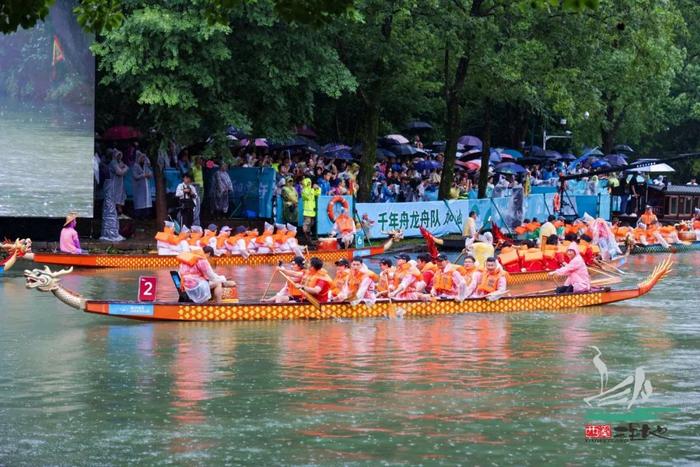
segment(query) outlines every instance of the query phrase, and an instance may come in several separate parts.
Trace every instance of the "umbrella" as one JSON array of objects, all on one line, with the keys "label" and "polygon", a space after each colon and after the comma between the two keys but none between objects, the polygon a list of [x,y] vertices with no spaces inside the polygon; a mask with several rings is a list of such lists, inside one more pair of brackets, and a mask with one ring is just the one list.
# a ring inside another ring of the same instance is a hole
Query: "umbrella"
[{"label": "umbrella", "polygon": [[[278,141],[276,141],[272,146],[273,149],[301,149],[317,153],[321,151],[320,145],[311,139],[303,136],[297,136],[290,139]],[[256,147],[258,145],[256,139]]]},{"label": "umbrella", "polygon": [[571,161],[576,160],[576,156],[570,153],[565,153],[560,155],[560,159],[558,160]]},{"label": "umbrella", "polygon": [[409,144],[400,144],[391,146],[387,149],[393,153],[398,156],[406,156],[418,154],[420,153],[425,154],[425,152],[419,150],[413,146]]},{"label": "umbrella", "polygon": [[424,160],[418,162],[414,164],[414,168],[420,171],[438,169],[443,167],[442,163],[439,162],[434,160]]},{"label": "umbrella", "polygon": [[230,125],[226,128],[226,132],[227,136],[232,136],[236,138],[236,139],[245,138],[247,135],[239,128],[232,125]]},{"label": "umbrella", "polygon": [[614,150],[620,152],[635,152],[631,147],[625,144],[619,144],[615,146],[614,145]]},{"label": "umbrella", "polygon": [[458,153],[460,158],[465,157],[472,156],[476,154],[479,154],[483,151],[479,148],[474,148],[467,151],[461,152],[463,153]]},{"label": "umbrella", "polygon": [[[266,138],[257,138],[252,142],[255,147],[270,147]],[[251,142],[249,139],[245,138],[245,139],[240,140],[241,145],[244,146],[248,146]]]},{"label": "umbrella", "polygon": [[628,165],[624,155],[618,154],[612,154],[605,156],[605,161],[607,161],[610,165],[615,166],[623,166]]},{"label": "umbrella", "polygon": [[324,155],[329,154],[340,151],[347,151],[351,149],[350,146],[338,143],[331,143],[324,145],[321,149],[321,151]]},{"label": "umbrella", "polygon": [[591,168],[596,169],[606,167],[610,167],[610,163],[608,161],[604,160],[597,160],[591,163]]},{"label": "umbrella", "polygon": [[342,160],[351,160],[354,158],[352,153],[348,150],[341,150],[331,153],[324,153],[324,156]]},{"label": "umbrella", "polygon": [[501,152],[500,154],[502,162],[503,161],[508,160],[508,161],[512,161],[516,159],[510,154]]},{"label": "umbrella", "polygon": [[491,148],[489,156],[489,162],[495,164],[500,163],[502,159],[501,160],[501,155],[496,149],[492,148]]},{"label": "umbrella", "polygon": [[552,150],[546,150],[545,153],[545,157],[548,159],[558,160],[561,159],[561,155],[558,151]]},{"label": "umbrella", "polygon": [[523,158],[523,154],[519,151],[514,149],[510,149],[506,148],[501,151],[502,156],[503,155],[507,154],[511,156],[515,159],[519,159]]},{"label": "umbrella", "polygon": [[534,145],[532,145],[529,149],[529,156],[532,157],[546,157],[546,155],[545,150],[538,146]]},{"label": "umbrella", "polygon": [[462,145],[466,147],[467,146],[483,148],[483,144],[481,140],[477,137],[469,135],[464,135],[459,138],[457,142]]},{"label": "umbrella", "polygon": [[497,173],[514,175],[517,174],[525,173],[527,170],[518,164],[510,162],[505,162],[499,164],[495,166],[494,171]]},{"label": "umbrella", "polygon": [[303,126],[296,127],[295,132],[296,135],[302,136],[315,139],[317,135],[314,130],[306,125],[301,125]]},{"label": "umbrella", "polygon": [[[376,147],[376,160],[383,160],[389,158],[395,158],[396,156],[394,153],[384,148]],[[361,144],[357,144],[352,148],[351,153],[355,155],[362,156],[364,152],[363,145]]]},{"label": "umbrella", "polygon": [[583,153],[582,156],[604,156],[603,152],[597,147],[593,148],[585,148]]},{"label": "umbrella", "polygon": [[110,141],[122,140],[137,139],[142,137],[142,133],[138,130],[130,126],[121,125],[117,126],[114,126],[106,130],[102,135],[102,139]]},{"label": "umbrella", "polygon": [[676,172],[673,168],[667,164],[663,163],[660,163],[649,166],[633,168],[627,171],[642,173],[665,173]]},{"label": "umbrella", "polygon": [[456,166],[464,168],[469,171],[474,171],[479,170],[481,166],[481,162],[480,160],[464,161],[458,161],[460,160],[454,162]]},{"label": "umbrella", "polygon": [[391,134],[385,136],[381,138],[380,143],[386,146],[405,144],[409,144],[409,140],[403,136],[399,134]]},{"label": "umbrella", "polygon": [[407,126],[406,130],[410,133],[417,133],[429,131],[433,129],[433,128],[429,123],[421,121],[411,121]]}]

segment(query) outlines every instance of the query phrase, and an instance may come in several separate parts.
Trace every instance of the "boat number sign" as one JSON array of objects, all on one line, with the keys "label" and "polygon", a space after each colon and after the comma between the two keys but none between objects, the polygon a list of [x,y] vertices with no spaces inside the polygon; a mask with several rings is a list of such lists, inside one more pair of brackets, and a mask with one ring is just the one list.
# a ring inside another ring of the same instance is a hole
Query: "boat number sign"
[{"label": "boat number sign", "polygon": [[153,302],[156,298],[156,294],[157,278],[152,276],[140,276],[139,279],[138,297],[138,301],[145,302]]}]

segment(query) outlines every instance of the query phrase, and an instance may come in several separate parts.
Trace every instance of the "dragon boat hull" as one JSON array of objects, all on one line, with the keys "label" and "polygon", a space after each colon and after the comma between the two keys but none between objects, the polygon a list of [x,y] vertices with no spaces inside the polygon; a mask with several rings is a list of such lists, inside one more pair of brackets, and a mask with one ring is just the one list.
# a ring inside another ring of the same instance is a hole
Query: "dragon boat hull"
[{"label": "dragon boat hull", "polygon": [[[101,254],[82,254],[48,253],[35,252],[33,258],[34,263],[91,268],[151,269],[177,267],[179,263],[175,255],[158,255],[154,254],[136,255]],[[254,254],[246,258],[236,255],[216,257],[210,257],[210,263],[214,266],[249,266],[277,264],[279,261],[288,262],[294,258],[295,253],[282,253]],[[328,250],[310,251],[309,255],[318,257],[325,262],[333,262],[342,259],[351,260],[356,257],[366,257],[385,253],[385,246],[372,247],[342,250]]]},{"label": "dragon boat hull", "polygon": [[554,294],[533,294],[501,298],[497,300],[479,299],[469,299],[459,302],[453,300],[377,302],[373,304],[325,303],[317,307],[309,303],[272,304],[268,303],[206,303],[202,304],[162,302],[146,303],[123,301],[89,300],[74,292],[62,288],[59,284],[58,276],[68,274],[70,270],[53,272],[49,269],[26,271],[27,287],[53,293],[57,298],[70,306],[90,313],[115,317],[152,321],[248,321],[305,319],[364,318],[391,316],[400,311],[404,317],[414,317],[448,315],[471,313],[552,312],[560,312],[583,307],[598,306],[638,297],[648,293],[671,269],[672,262],[670,256],[655,268],[648,278],[632,289],[614,290],[607,288],[584,293]]},{"label": "dragon boat hull", "polygon": [[689,244],[673,244],[668,247],[664,247],[659,244],[645,246],[639,245],[635,245],[630,253],[631,255],[662,253],[677,253],[700,250],[700,241],[695,241]]}]

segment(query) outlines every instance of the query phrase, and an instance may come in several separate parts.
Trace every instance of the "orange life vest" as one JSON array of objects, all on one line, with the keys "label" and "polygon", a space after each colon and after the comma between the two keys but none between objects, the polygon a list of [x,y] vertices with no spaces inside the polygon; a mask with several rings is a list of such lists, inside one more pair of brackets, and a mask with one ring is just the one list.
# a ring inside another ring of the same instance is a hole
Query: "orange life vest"
[{"label": "orange life vest", "polygon": [[461,268],[460,273],[464,278],[467,286],[470,286],[473,278],[473,272],[477,271],[478,270],[475,266],[469,267],[471,268],[463,267]]},{"label": "orange life vest", "polygon": [[219,236],[217,236],[217,240],[216,245],[217,249],[222,249],[230,236],[230,232],[224,232],[219,234]]},{"label": "orange life vest", "polygon": [[350,275],[350,270],[348,269],[342,270],[337,270],[335,276],[331,286],[331,290],[335,296],[336,295],[341,292],[345,283]]},{"label": "orange life vest", "polygon": [[653,213],[649,214],[645,213],[640,216],[640,218],[641,222],[645,224],[649,229],[652,223],[652,222],[657,221],[657,217]]},{"label": "orange life vest", "polygon": [[197,245],[203,234],[202,232],[192,232],[188,240],[188,244],[192,246],[193,246]]},{"label": "orange life vest", "polygon": [[354,222],[347,214],[343,213],[337,217],[336,222],[341,233],[348,233],[353,231],[354,227]]},{"label": "orange life vest", "polygon": [[181,263],[191,266],[193,266],[201,259],[206,259],[206,256],[199,252],[183,252],[177,255],[177,260]]},{"label": "orange life vest", "polygon": [[216,236],[214,232],[207,231],[202,237],[199,243],[201,247],[207,246],[209,245],[209,241]]},{"label": "orange life vest", "polygon": [[496,291],[498,288],[498,283],[501,277],[503,276],[500,270],[496,270],[492,273],[483,272],[481,281],[477,289],[478,291],[486,293],[490,293]]},{"label": "orange life vest", "polygon": [[444,271],[439,269],[437,270],[433,279],[433,289],[437,292],[452,292],[454,285],[452,276],[455,271],[452,265],[447,265]]},{"label": "orange life vest", "polygon": [[697,219],[693,221],[693,229],[696,230],[700,230],[700,219]]},{"label": "orange life vest", "polygon": [[363,298],[361,297],[356,297],[358,291],[361,284],[364,279],[368,277],[375,283],[379,277],[377,274],[371,271],[366,271],[360,270],[356,272],[351,270],[348,278],[349,298]]},{"label": "orange life vest", "polygon": [[387,291],[389,288],[389,276],[396,270],[392,267],[380,273],[377,286],[377,291]]},{"label": "orange life vest", "polygon": [[162,232],[158,232],[155,236],[155,240],[163,242],[171,243],[171,238],[173,237],[174,233],[174,229],[170,227],[165,227]]},{"label": "orange life vest", "polygon": [[244,233],[240,233],[226,239],[226,242],[228,245],[235,246],[239,240],[244,238],[245,234]]},{"label": "orange life vest", "polygon": [[[416,281],[422,281],[422,275],[420,271],[409,263],[407,262],[401,266],[397,266],[395,272],[393,280],[393,287],[397,288],[405,277],[410,275],[414,277]],[[415,286],[415,280],[406,290],[414,290]]]}]

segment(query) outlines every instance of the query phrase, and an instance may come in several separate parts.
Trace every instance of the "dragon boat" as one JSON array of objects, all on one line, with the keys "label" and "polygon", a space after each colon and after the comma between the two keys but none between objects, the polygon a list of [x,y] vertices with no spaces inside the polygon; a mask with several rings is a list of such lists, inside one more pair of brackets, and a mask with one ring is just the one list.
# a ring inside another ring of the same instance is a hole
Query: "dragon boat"
[{"label": "dragon boat", "polygon": [[173,302],[161,302],[145,303],[129,301],[87,299],[78,293],[62,288],[59,277],[71,273],[72,268],[54,272],[47,266],[43,269],[25,270],[26,287],[44,292],[50,292],[61,301],[73,308],[94,314],[148,321],[244,321],[347,318],[366,318],[390,316],[400,313],[406,317],[414,317],[476,313],[538,312],[542,311],[559,312],[567,309],[603,305],[639,297],[647,293],[664,277],[671,271],[672,261],[670,255],[658,265],[649,276],[634,288],[615,290],[606,287],[583,293],[554,294],[550,293],[517,295],[493,300],[482,298],[468,299],[461,302],[450,300],[424,301],[379,301],[373,304],[327,303],[315,305],[307,302],[279,304],[265,303],[208,303],[200,304]]},{"label": "dragon boat", "polygon": [[[32,259],[36,263],[87,268],[153,269],[160,268],[177,267],[179,263],[175,255],[142,254],[138,255],[128,254],[78,254],[33,252],[35,253],[25,255],[27,259]],[[275,253],[252,254],[246,258],[238,255],[211,257],[209,262],[214,266],[239,266],[276,265],[279,261],[288,262],[294,258],[295,252]],[[315,250],[309,251],[307,256],[310,255],[318,257],[325,262],[333,262],[343,259],[351,260],[358,257],[366,257],[385,253],[391,247],[392,239],[380,246],[350,249],[324,250]]]},{"label": "dragon boat", "polygon": [[667,247],[665,247],[660,244],[643,245],[637,244],[632,247],[630,254],[635,255],[643,254],[666,253],[677,253],[700,250],[700,241],[694,241],[690,243],[680,243],[672,244]]}]

